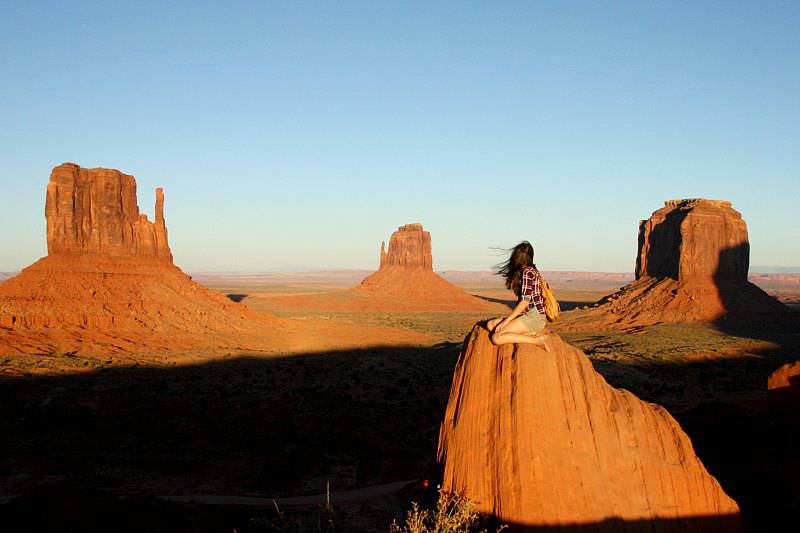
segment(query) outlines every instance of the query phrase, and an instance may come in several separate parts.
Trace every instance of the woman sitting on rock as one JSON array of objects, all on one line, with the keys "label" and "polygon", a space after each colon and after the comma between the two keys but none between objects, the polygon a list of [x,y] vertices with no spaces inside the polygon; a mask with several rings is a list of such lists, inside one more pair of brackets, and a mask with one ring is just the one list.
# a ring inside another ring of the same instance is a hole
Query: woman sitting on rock
[{"label": "woman sitting on rock", "polygon": [[512,249],[509,259],[498,266],[497,273],[505,277],[505,287],[512,290],[519,300],[512,312],[506,318],[496,318],[488,321],[487,326],[491,334],[491,340],[495,345],[514,343],[537,344],[549,351],[546,341],[547,335],[543,331],[547,323],[541,286],[542,278],[533,262],[534,250],[529,242],[523,241]]}]

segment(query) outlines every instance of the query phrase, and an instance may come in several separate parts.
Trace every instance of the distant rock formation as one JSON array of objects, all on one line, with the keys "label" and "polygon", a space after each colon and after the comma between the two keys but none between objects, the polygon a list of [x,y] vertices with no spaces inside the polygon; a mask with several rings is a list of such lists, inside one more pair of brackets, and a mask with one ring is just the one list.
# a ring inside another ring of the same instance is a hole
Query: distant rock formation
[{"label": "distant rock formation", "polygon": [[641,400],[626,390],[612,388],[594,369],[585,354],[554,335],[549,342],[551,353],[530,345],[493,346],[484,325],[478,323],[468,336],[456,367],[450,395],[439,436],[438,460],[442,473],[442,488],[459,492],[476,503],[480,512],[495,516],[513,530],[548,527],[554,530],[631,531],[741,531],[738,505],[725,492],[697,458],[690,440],[664,408]]},{"label": "distant rock formation", "polygon": [[344,305],[356,306],[361,309],[384,308],[402,311],[440,311],[503,310],[501,306],[471,295],[447,281],[433,271],[430,233],[424,230],[421,223],[402,225],[390,236],[388,252],[383,241],[381,245],[379,270],[368,276],[353,290],[357,299]]},{"label": "distant rock formation", "polygon": [[0,353],[57,353],[72,352],[102,354],[126,352],[173,351],[194,346],[237,346],[249,335],[263,330],[264,326],[278,320],[250,313],[247,308],[197,284],[172,263],[164,215],[164,196],[161,188],[156,191],[156,220],[152,223],[138,210],[135,178],[112,169],[84,169],[71,162],[53,168],[47,191],[46,207],[48,255],[0,285]]},{"label": "distant rock formation", "polygon": [[800,423],[800,360],[795,362],[783,365],[769,376],[768,381],[768,400],[770,412],[774,415],[784,418],[795,423]]},{"label": "distant rock formation", "polygon": [[648,219],[640,223],[635,281],[597,303],[594,308],[563,315],[559,329],[581,329],[597,327],[622,328],[668,322],[705,322],[722,321],[764,324],[793,319],[795,313],[748,281],[749,247],[747,228],[741,214],[732,208],[730,202],[700,199],[669,200]]},{"label": "distant rock formation", "polygon": [[45,211],[47,222],[48,254],[101,254],[112,257],[153,257],[171,263],[172,257],[168,243],[164,214],[164,194],[161,188],[156,189],[155,222],[150,222],[145,214],[140,214],[137,199],[136,183],[134,177],[113,169],[98,168],[86,169],[72,163],[65,163],[53,169],[48,186]]},{"label": "distant rock formation", "polygon": [[381,242],[380,263],[381,269],[388,266],[419,267],[432,270],[431,234],[424,230],[422,224],[416,223],[401,226],[392,235],[389,242],[389,252],[385,252],[385,242]]}]

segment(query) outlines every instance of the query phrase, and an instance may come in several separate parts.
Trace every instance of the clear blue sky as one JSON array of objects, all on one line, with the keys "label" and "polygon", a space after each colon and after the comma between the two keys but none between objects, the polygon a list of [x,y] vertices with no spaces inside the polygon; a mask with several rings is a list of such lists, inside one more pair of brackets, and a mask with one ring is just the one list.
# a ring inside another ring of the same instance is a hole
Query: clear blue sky
[{"label": "clear blue sky", "polygon": [[30,2],[0,1],[0,47],[0,270],[17,270],[45,254],[44,197],[50,168],[64,161],[118,168],[138,177],[140,207],[152,215],[155,185],[166,187],[166,215],[176,262],[187,270],[259,270],[298,266],[320,268],[375,268],[380,244],[400,224],[420,221],[432,232],[436,269],[486,269],[499,259],[490,249],[528,239],[536,246],[539,266],[548,269],[633,271],[638,222],[673,197],[729,198],[749,223],[753,265],[800,265],[800,2],[328,2]]}]

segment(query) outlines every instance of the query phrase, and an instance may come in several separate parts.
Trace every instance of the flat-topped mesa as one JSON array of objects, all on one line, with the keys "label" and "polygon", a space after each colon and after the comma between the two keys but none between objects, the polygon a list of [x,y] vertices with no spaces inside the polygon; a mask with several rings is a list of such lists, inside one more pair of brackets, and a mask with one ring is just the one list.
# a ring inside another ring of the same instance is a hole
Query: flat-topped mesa
[{"label": "flat-topped mesa", "polygon": [[164,194],[161,188],[156,189],[155,222],[149,221],[146,215],[139,212],[135,178],[114,169],[97,168],[87,169],[72,163],[63,163],[52,170],[47,190],[46,207],[48,254],[101,255],[115,257],[133,256],[153,258],[172,262],[164,216]]},{"label": "flat-topped mesa", "polygon": [[431,236],[429,232],[424,230],[422,224],[416,223],[401,226],[391,235],[387,252],[383,241],[381,245],[380,269],[389,266],[398,266],[414,268],[424,268],[432,271],[432,259]]},{"label": "flat-topped mesa", "polygon": [[564,314],[557,327],[563,331],[572,330],[621,329],[644,326],[666,322],[714,322],[731,325],[764,328],[779,328],[794,327],[799,320],[796,313],[748,281],[749,247],[747,226],[740,213],[733,209],[729,201],[698,199],[669,200],[647,220],[640,222],[635,281],[597,302],[592,308]]},{"label": "flat-topped mesa", "polygon": [[666,200],[665,207],[655,211],[649,219],[640,222],[636,275],[637,279],[646,277],[675,279],[683,284],[694,283],[727,283],[746,282],[749,266],[749,244],[746,224],[739,212],[733,209],[730,201],[697,199]]}]

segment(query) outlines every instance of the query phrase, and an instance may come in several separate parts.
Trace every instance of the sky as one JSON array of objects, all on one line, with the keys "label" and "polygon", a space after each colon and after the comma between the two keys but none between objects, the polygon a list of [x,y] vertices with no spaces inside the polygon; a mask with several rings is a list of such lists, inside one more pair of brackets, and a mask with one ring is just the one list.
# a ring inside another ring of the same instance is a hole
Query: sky
[{"label": "sky", "polygon": [[527,239],[534,244],[540,269],[631,272],[634,268],[639,222],[672,198],[702,197],[731,200],[749,224],[752,265],[800,266],[800,7],[799,2],[576,2],[24,2],[0,0],[0,271],[18,270],[46,254],[44,200],[49,171],[61,162],[116,168],[137,177],[140,208],[152,217],[156,185],[166,190],[166,218],[175,262],[188,271],[254,271],[296,269],[377,268],[379,246],[399,225],[420,221],[432,234],[435,270],[486,270],[503,258],[497,250]]}]

